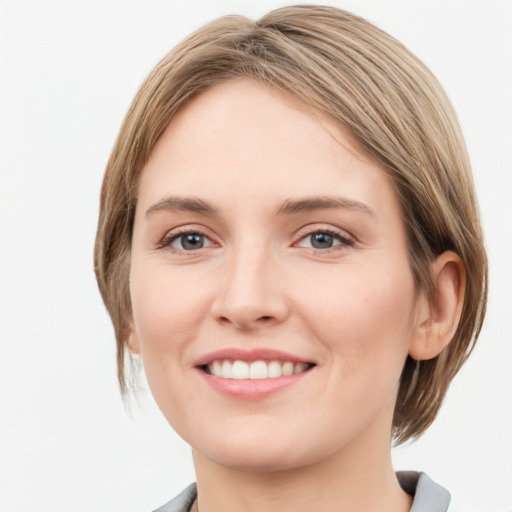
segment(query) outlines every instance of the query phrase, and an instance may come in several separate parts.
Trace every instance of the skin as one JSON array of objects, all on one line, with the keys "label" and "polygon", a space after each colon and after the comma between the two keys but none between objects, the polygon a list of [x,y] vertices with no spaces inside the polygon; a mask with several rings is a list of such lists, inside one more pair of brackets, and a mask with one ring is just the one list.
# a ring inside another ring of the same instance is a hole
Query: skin
[{"label": "skin", "polygon": [[[408,511],[412,499],[399,488],[390,460],[391,427],[400,374],[408,352],[420,358],[434,357],[449,340],[459,315],[463,280],[457,256],[445,253],[433,270],[441,293],[434,307],[416,290],[408,261],[407,242],[400,207],[389,179],[378,165],[356,149],[347,131],[307,114],[301,104],[248,80],[235,80],[214,87],[193,99],[175,116],[157,144],[142,173],[133,234],[130,285],[133,312],[130,348],[141,356],[152,393],[168,422],[193,447],[201,512],[243,510]],[[284,389],[258,400],[244,400],[219,393],[208,384],[195,364],[204,355],[223,348],[270,348],[287,352],[315,364],[301,379]],[[345,205],[283,212],[283,204],[308,198],[344,198]],[[214,213],[186,210],[165,200],[170,196],[198,200],[209,205]],[[198,234],[204,247],[187,251],[179,234],[182,230]],[[311,234],[327,232],[333,235],[333,248],[314,248]]]}]

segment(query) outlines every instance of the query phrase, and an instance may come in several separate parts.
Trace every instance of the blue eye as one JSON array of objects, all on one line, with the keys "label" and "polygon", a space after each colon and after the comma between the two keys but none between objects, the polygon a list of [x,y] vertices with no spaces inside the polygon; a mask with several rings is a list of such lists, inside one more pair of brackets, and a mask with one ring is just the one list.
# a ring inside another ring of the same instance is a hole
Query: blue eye
[{"label": "blue eye", "polygon": [[197,250],[211,245],[210,240],[206,236],[199,233],[183,233],[174,236],[171,240],[169,244],[172,248],[180,250],[191,251]]},{"label": "blue eye", "polygon": [[[337,240],[331,235],[327,233],[313,233],[315,234],[309,235],[311,246],[316,249],[327,249],[332,247],[340,243],[339,240]],[[337,244],[334,243],[337,242]]]},{"label": "blue eye", "polygon": [[348,239],[340,234],[325,230],[323,231],[317,231],[304,236],[301,241],[302,246],[318,250],[328,250],[340,245],[353,246],[354,244],[353,240]]}]

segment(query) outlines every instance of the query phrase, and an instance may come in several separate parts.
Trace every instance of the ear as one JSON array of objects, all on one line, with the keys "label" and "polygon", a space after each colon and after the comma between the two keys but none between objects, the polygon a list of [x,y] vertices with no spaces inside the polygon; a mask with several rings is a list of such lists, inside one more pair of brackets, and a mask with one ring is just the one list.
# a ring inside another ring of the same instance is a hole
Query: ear
[{"label": "ear", "polygon": [[129,329],[128,334],[127,345],[130,351],[134,354],[140,355],[140,344],[138,335],[132,318],[129,321]]},{"label": "ear", "polygon": [[435,260],[431,267],[431,277],[434,289],[430,303],[425,296],[420,299],[417,318],[409,348],[409,355],[416,360],[423,360],[435,358],[451,341],[458,327],[464,301],[466,278],[465,268],[459,256],[451,251],[446,251]]}]

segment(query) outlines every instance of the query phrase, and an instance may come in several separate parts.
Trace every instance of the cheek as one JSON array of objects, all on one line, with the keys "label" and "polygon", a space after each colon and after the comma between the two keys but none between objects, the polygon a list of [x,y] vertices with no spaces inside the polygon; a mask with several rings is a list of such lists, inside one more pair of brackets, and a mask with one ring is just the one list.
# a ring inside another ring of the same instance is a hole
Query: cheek
[{"label": "cheek", "polygon": [[182,272],[174,271],[165,265],[157,266],[140,264],[132,267],[130,289],[134,321],[139,339],[144,364],[152,358],[163,360],[167,359],[177,361],[176,354],[180,354],[182,346],[194,336],[199,324],[199,319],[203,317],[208,309],[208,299],[205,295],[204,291],[193,285],[190,279],[185,279]]},{"label": "cheek", "polygon": [[194,402],[193,392],[184,385],[188,370],[184,362],[184,353],[190,341],[196,338],[201,318],[205,315],[207,298],[183,276],[183,272],[173,272],[167,265],[152,265],[139,261],[132,265],[130,288],[132,303],[133,317],[140,347],[140,353],[146,378],[155,400],[170,423],[179,429],[181,422],[187,422],[187,404]]},{"label": "cheek", "polygon": [[392,272],[384,268],[376,268],[372,271],[355,266],[349,269],[337,269],[337,274],[333,273],[322,289],[322,293],[304,294],[308,299],[302,303],[301,309],[307,314],[316,337],[323,342],[332,354],[332,360],[344,377],[359,380],[370,372],[377,377],[387,374],[394,379],[401,371],[408,348],[408,340],[414,317],[415,294],[413,281],[408,272]]}]

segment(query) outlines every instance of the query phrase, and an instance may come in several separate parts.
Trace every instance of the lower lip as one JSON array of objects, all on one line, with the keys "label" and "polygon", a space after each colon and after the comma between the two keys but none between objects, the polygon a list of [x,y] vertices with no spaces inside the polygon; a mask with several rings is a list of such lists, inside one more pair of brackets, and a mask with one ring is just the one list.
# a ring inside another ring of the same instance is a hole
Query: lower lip
[{"label": "lower lip", "polygon": [[295,375],[263,379],[233,379],[216,377],[199,370],[206,382],[217,391],[229,396],[241,399],[254,400],[260,399],[277,392],[303,379],[305,375],[311,373],[311,369]]}]

